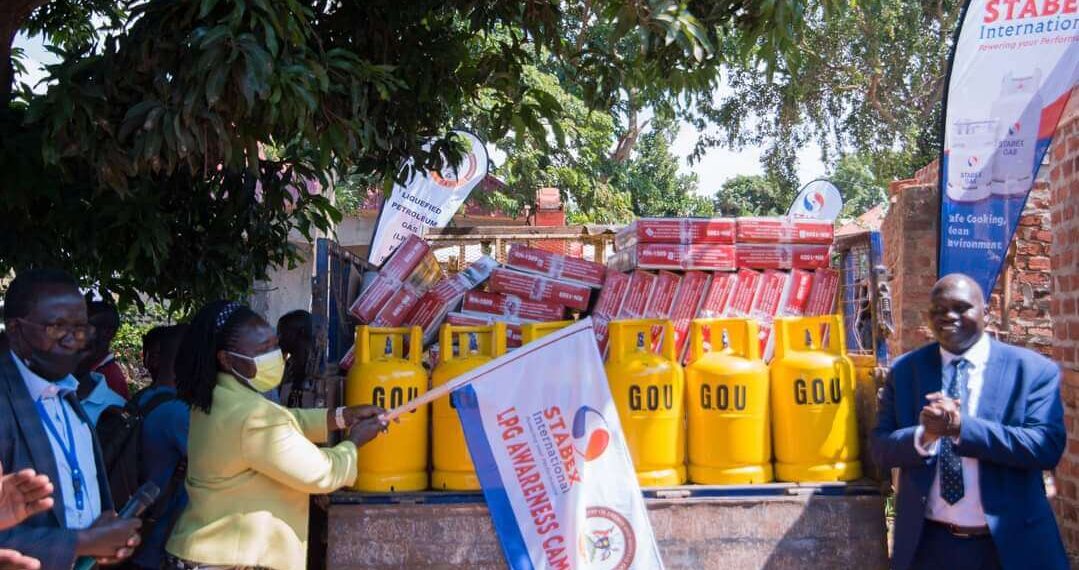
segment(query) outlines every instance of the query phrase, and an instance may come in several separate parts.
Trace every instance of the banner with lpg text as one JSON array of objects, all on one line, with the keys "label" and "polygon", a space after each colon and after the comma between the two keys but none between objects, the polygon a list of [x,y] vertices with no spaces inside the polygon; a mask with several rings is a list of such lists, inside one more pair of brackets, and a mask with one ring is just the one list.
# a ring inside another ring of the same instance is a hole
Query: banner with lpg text
[{"label": "banner with lpg text", "polygon": [[509,567],[514,570],[543,569],[654,570],[663,566],[592,331],[590,318],[528,344],[467,374],[474,379],[452,394],[487,503]]},{"label": "banner with lpg text", "polygon": [[960,271],[980,282],[987,299],[993,289],[1035,177],[1076,84],[1079,67],[1079,4],[1074,0],[968,0],[955,46],[945,101],[943,150],[940,165],[941,193],[940,276]]},{"label": "banner with lpg text", "polygon": [[487,151],[483,142],[472,133],[458,130],[452,133],[465,143],[465,151],[458,163],[454,164],[447,161],[441,172],[416,170],[404,184],[395,184],[389,197],[381,208],[372,239],[368,261],[378,268],[410,235],[421,235],[426,228],[440,228],[446,226],[474,188],[487,176],[489,164]]}]

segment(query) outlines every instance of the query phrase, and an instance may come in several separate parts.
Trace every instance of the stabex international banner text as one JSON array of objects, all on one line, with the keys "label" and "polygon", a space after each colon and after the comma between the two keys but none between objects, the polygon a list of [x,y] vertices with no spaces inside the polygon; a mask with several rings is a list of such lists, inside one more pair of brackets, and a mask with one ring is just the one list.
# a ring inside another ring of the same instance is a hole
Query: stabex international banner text
[{"label": "stabex international banner text", "polygon": [[590,318],[528,344],[471,372],[474,380],[452,394],[508,566],[514,570],[539,569],[658,570],[663,566],[596,344]]},{"label": "stabex international banner text", "polygon": [[1074,0],[971,0],[966,7],[955,46],[945,101],[943,153],[941,159],[941,191],[940,275],[958,272],[971,276],[982,286],[986,297],[990,296],[1028,196],[1076,82],[1079,65],[1079,4]]}]

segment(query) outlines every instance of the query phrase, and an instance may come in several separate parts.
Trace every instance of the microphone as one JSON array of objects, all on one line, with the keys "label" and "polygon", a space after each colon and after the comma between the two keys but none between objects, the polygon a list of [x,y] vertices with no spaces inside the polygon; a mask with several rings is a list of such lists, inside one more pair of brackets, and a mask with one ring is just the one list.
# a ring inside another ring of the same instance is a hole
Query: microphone
[{"label": "microphone", "polygon": [[[153,481],[148,481],[138,488],[122,509],[118,513],[118,518],[123,519],[128,519],[141,516],[157,499],[160,494],[160,488]],[[91,557],[80,557],[76,562],[73,570],[90,570],[96,566],[96,561]]]},{"label": "microphone", "polygon": [[138,488],[118,514],[118,518],[127,519],[141,516],[157,499],[160,494],[160,488],[153,481],[148,481]]}]

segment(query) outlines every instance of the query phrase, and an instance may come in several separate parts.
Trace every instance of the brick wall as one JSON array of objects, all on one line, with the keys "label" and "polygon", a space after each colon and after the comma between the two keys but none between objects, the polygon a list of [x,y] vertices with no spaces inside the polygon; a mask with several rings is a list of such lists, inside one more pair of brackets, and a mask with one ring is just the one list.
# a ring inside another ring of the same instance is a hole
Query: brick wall
[{"label": "brick wall", "polygon": [[[933,339],[925,323],[930,289],[937,279],[937,256],[939,229],[938,163],[934,161],[916,173],[912,179],[893,182],[890,186],[890,208],[882,226],[886,263],[893,276],[893,303],[897,332],[889,342],[890,354],[900,355]],[[1002,340],[1034,349],[1050,356],[1052,336],[1050,309],[1051,268],[1049,250],[1052,239],[1050,212],[1050,189],[1047,181],[1039,181],[1032,192],[1019,222],[1011,254],[990,298],[991,330]],[[1006,328],[1003,323],[1001,306],[1010,284],[1010,300]]]},{"label": "brick wall", "polygon": [[895,333],[889,340],[890,355],[897,356],[927,342],[931,336],[925,324],[925,301],[936,279],[937,269],[936,253],[939,229],[939,200],[935,181],[927,183],[924,176],[895,182],[890,185],[890,206],[881,228],[884,245],[885,264],[892,276],[893,314]]},{"label": "brick wall", "polygon": [[1073,556],[1079,553],[1079,500],[1076,493],[1079,482],[1079,210],[1079,112],[1062,122],[1051,151],[1050,183],[1051,187],[1051,214],[1053,241],[1050,256],[1053,269],[1051,311],[1053,319],[1053,343],[1054,358],[1062,367],[1062,397],[1065,407],[1065,418],[1068,434],[1068,445],[1065,455],[1056,471],[1058,493],[1054,505],[1066,545]]},{"label": "brick wall", "polygon": [[[558,188],[540,188],[536,194],[535,213],[530,225],[547,227],[566,226],[566,216]],[[534,247],[555,253],[564,255],[568,253],[568,242],[564,240],[538,240],[531,243]]]}]

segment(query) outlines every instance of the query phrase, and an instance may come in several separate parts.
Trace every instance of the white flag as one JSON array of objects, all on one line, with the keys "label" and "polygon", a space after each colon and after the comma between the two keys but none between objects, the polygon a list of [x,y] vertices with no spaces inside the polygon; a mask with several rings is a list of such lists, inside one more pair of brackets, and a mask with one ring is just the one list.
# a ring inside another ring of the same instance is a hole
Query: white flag
[{"label": "white flag", "polygon": [[453,393],[469,447],[509,567],[515,570],[537,569],[655,570],[663,566],[595,341],[590,318],[531,343],[465,375],[467,384]]}]

